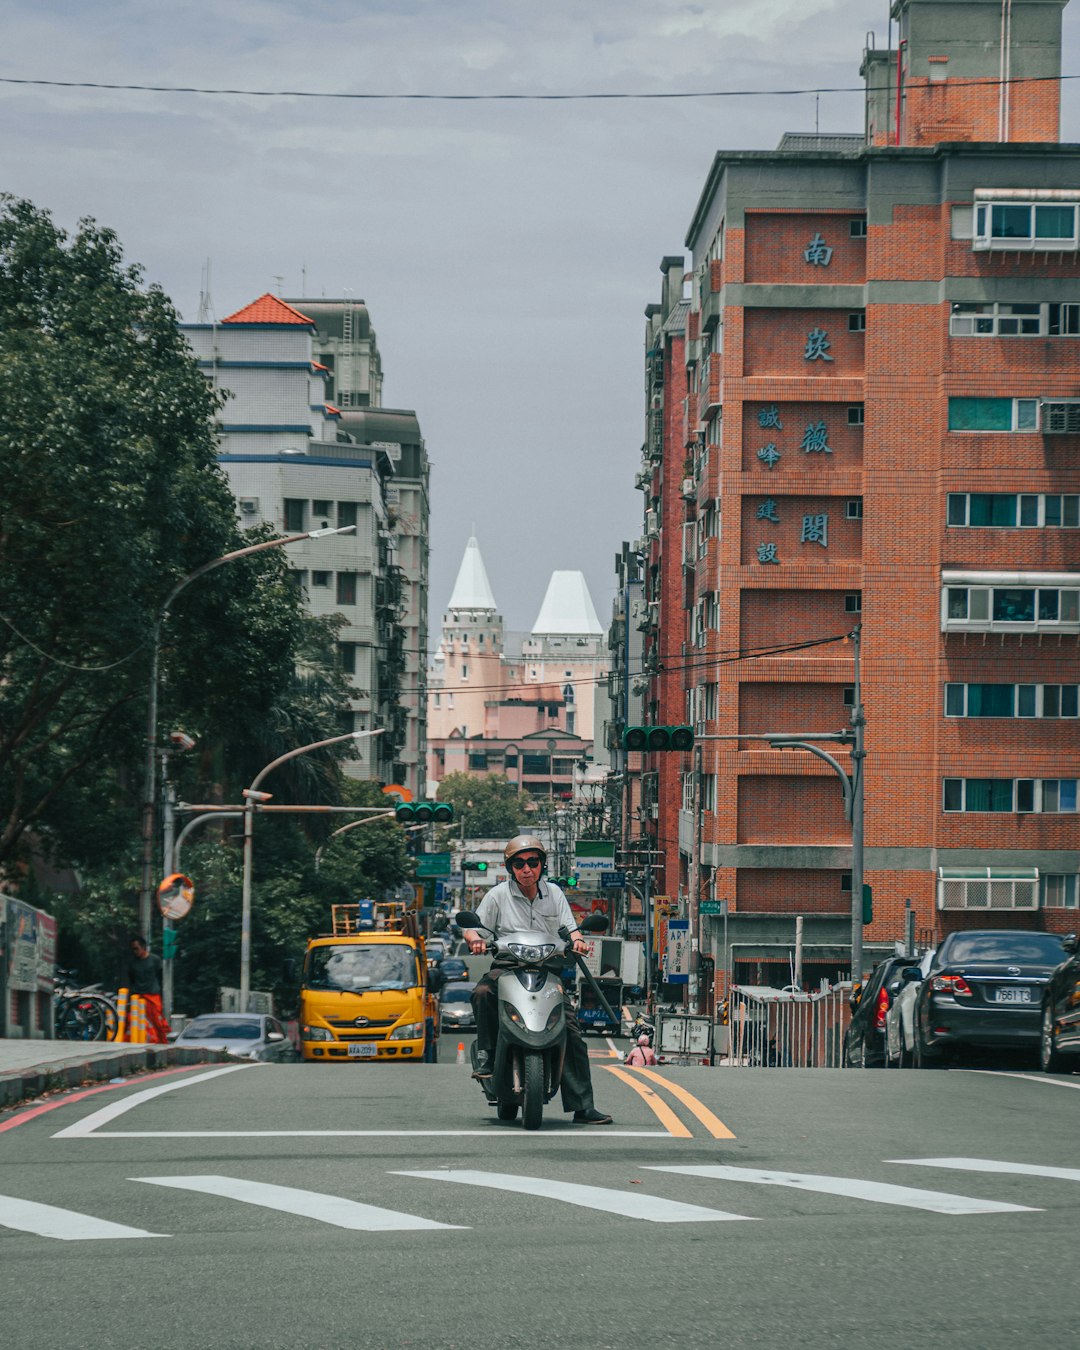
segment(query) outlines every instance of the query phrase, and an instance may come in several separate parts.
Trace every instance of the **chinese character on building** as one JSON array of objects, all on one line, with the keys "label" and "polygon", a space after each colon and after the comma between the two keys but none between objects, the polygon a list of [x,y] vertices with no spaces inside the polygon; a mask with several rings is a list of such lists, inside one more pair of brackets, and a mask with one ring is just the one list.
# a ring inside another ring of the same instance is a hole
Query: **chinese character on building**
[{"label": "chinese character on building", "polygon": [[757,451],[757,456],[765,465],[770,471],[781,458],[781,454],[774,443],[769,443]]},{"label": "chinese character on building", "polygon": [[826,244],[824,239],[820,233],[815,233],[803,255],[806,262],[811,265],[828,266],[834,250]]},{"label": "chinese character on building", "polygon": [[759,426],[763,429],[773,428],[782,430],[782,425],[779,414],[778,407],[774,405],[760,409],[758,415]]},{"label": "chinese character on building", "polygon": [[757,547],[758,562],[764,564],[773,563],[778,565],[777,546],[775,543],[761,543]]},{"label": "chinese character on building", "polygon": [[826,424],[823,420],[816,423],[812,423],[807,425],[801,445],[802,449],[807,453],[822,452],[831,455],[832,449],[828,443],[828,434]]},{"label": "chinese character on building", "polygon": [[828,548],[828,513],[813,515],[804,515],[800,542],[819,543],[823,548]]},{"label": "chinese character on building", "polygon": [[815,327],[808,334],[803,358],[808,361],[821,360],[832,362],[833,358],[827,354],[831,345],[825,331]]},{"label": "chinese character on building", "polygon": [[775,523],[779,523],[779,516],[777,511],[776,502],[772,499],[766,499],[757,507],[757,519],[762,520],[767,520]]}]

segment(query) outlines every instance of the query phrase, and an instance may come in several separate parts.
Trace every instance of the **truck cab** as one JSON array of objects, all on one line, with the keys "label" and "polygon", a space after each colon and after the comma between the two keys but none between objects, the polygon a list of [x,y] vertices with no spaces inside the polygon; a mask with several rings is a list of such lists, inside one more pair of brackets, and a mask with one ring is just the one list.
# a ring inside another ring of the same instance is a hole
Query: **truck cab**
[{"label": "truck cab", "polygon": [[436,1059],[439,1022],[437,997],[429,987],[424,943],[415,915],[395,906],[382,906],[363,901],[332,906],[332,932],[309,939],[305,953],[300,990],[300,1043],[303,1060],[315,1062],[430,1062]]}]

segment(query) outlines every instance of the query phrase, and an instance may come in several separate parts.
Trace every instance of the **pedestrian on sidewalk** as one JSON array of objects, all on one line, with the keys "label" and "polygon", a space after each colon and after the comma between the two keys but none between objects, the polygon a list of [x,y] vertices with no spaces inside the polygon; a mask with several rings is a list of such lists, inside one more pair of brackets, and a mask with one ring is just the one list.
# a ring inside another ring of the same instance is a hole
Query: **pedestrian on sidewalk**
[{"label": "pedestrian on sidewalk", "polygon": [[643,1034],[638,1037],[636,1044],[626,1056],[624,1064],[630,1067],[642,1067],[656,1065],[658,1061],[656,1056],[651,1047],[648,1035]]},{"label": "pedestrian on sidewalk", "polygon": [[169,1027],[165,1020],[162,999],[162,961],[159,957],[151,953],[145,940],[141,935],[133,935],[130,940],[130,952],[121,977],[121,987],[126,987],[132,995],[139,995],[145,1002],[148,1039],[156,1043],[167,1043]]}]

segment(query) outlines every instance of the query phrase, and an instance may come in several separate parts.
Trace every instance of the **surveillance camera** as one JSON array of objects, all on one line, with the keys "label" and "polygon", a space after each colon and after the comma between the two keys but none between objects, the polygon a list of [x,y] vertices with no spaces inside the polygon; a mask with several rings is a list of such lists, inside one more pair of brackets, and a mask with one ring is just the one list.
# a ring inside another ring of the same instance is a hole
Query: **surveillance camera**
[{"label": "surveillance camera", "polygon": [[186,752],[192,750],[196,744],[195,740],[182,731],[177,730],[170,733],[169,738],[170,743],[178,750]]}]

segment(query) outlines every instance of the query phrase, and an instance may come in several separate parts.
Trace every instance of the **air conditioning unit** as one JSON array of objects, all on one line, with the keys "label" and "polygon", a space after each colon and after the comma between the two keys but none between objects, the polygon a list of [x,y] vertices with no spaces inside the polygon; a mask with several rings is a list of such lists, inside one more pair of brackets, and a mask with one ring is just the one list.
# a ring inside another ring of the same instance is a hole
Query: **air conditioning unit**
[{"label": "air conditioning unit", "polygon": [[658,803],[653,803],[649,808],[649,814],[651,819],[658,820],[660,812],[659,805]]},{"label": "air conditioning unit", "polygon": [[1067,400],[1047,401],[1043,400],[1041,406],[1041,429],[1044,434],[1080,434],[1080,400]]},{"label": "air conditioning unit", "polygon": [[259,509],[259,499],[255,497],[240,497],[238,501],[240,511],[245,515],[258,513]]},{"label": "air conditioning unit", "polygon": [[681,493],[682,497],[688,500],[692,500],[696,495],[696,486],[694,478],[686,478],[682,480]]},{"label": "air conditioning unit", "polygon": [[659,528],[658,513],[654,510],[648,510],[645,515],[645,530],[647,536],[654,536],[658,534]]},{"label": "air conditioning unit", "polygon": [[385,490],[385,500],[388,505],[396,505],[400,504],[401,493],[399,488],[393,487],[387,487]]}]

